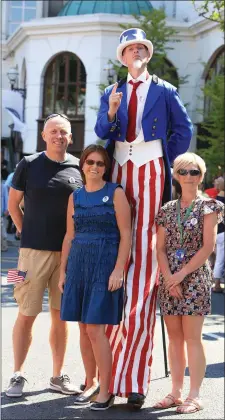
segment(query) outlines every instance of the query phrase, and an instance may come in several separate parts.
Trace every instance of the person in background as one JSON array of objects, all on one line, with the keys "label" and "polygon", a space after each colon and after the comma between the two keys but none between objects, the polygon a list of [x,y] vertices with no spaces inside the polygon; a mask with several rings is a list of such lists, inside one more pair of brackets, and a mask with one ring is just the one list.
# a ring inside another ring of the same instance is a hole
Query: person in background
[{"label": "person in background", "polygon": [[[6,230],[8,234],[15,234],[15,239],[20,239],[19,236],[20,236],[18,232],[18,234],[16,234],[16,228],[14,224],[10,215],[11,214],[8,214],[7,219],[7,226]],[[15,168],[14,171],[9,174],[5,182],[6,187],[7,187],[9,193],[10,188],[12,185],[12,180],[15,172]]]},{"label": "person in background", "polygon": [[8,190],[4,182],[5,181],[1,181],[1,250],[2,252],[6,252],[8,249],[7,238],[7,234],[5,224],[5,219],[8,215]]},{"label": "person in background", "polygon": [[211,188],[209,188],[205,189],[205,193],[210,197],[212,198],[216,198],[216,197],[218,193],[217,178],[216,178],[213,183],[213,187]]},{"label": "person in background", "polygon": [[[75,404],[86,405],[99,390],[99,393],[91,407],[92,410],[106,410],[114,403],[114,395],[109,393],[112,365],[112,354],[109,342],[105,332],[106,325],[118,325],[122,319],[123,303],[123,278],[125,266],[128,259],[131,243],[131,221],[130,208],[125,194],[120,185],[105,181],[105,174],[109,167],[110,162],[106,151],[101,145],[90,145],[83,152],[80,159],[80,167],[84,180],[84,187],[70,195],[67,214],[67,231],[63,243],[59,287],[62,293],[61,320],[79,322],[80,334],[80,347],[86,374],[86,386],[83,393],[75,398]],[[100,392],[96,376],[96,365],[99,369],[100,381]]]},{"label": "person in background", "polygon": [[[202,182],[206,169],[205,163],[202,158],[193,153],[184,153],[174,160],[173,175],[180,185],[182,192],[180,198],[169,202],[163,206],[156,217],[156,222],[158,226],[157,241],[157,255],[161,272],[159,290],[159,300],[160,308],[166,324],[169,340],[169,346],[168,350],[172,384],[171,393],[155,404],[153,408],[164,409],[177,406],[177,414],[189,414],[200,410],[204,407],[200,397],[200,389],[205,373],[206,362],[202,339],[202,329],[205,315],[210,314],[211,284],[212,273],[207,260],[215,245],[218,221],[222,220],[224,206],[216,200],[198,194],[198,186]],[[185,342],[187,347],[188,362],[190,378],[190,389],[188,395],[183,402],[182,395],[184,376],[186,366],[185,351]]]},{"label": "person in background", "polygon": [[8,167],[8,160],[4,159],[2,152],[1,155],[1,180],[5,181],[7,178],[9,174]]},{"label": "person in background", "polygon": [[7,177],[6,182],[5,180],[5,184],[8,188],[9,189],[12,185],[12,181],[15,171],[16,167]]},{"label": "person in background", "polygon": [[[220,293],[224,291],[224,290],[221,286],[221,280],[223,279],[224,282],[224,262],[225,248],[224,243],[225,227],[224,223],[219,223],[218,228],[216,242],[216,253],[213,273],[215,285],[213,289],[212,290],[213,292]],[[225,204],[224,189],[224,178],[220,176],[217,180],[217,187],[219,192],[218,193],[216,199],[221,202]]]}]

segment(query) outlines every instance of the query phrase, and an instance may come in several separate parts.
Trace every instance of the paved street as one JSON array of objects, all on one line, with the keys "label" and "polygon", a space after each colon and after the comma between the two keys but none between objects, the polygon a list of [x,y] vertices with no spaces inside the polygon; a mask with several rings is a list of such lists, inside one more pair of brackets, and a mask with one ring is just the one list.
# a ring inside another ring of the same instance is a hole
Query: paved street
[{"label": "paved street", "polygon": [[[25,386],[25,392],[23,397],[18,399],[11,399],[2,394],[2,419],[9,420],[30,419],[125,419],[220,419],[224,419],[224,298],[225,294],[213,294],[213,314],[205,319],[203,338],[206,350],[207,365],[206,376],[202,389],[202,396],[205,406],[204,410],[192,415],[177,415],[174,409],[164,410],[155,410],[151,408],[154,402],[166,395],[170,390],[170,377],[165,379],[163,357],[161,327],[159,314],[157,312],[157,320],[154,351],[153,355],[152,378],[150,389],[144,406],[141,411],[130,411],[125,403],[125,399],[117,398],[114,407],[105,412],[92,412],[87,408],[79,408],[73,404],[74,396],[64,396],[48,389],[49,380],[51,373],[51,358],[48,340],[48,334],[50,322],[46,295],[44,300],[43,311],[38,317],[35,324],[33,342],[25,366],[25,375],[29,382]],[[6,273],[9,268],[16,268],[18,252],[18,247],[10,246],[7,252],[2,253],[2,386],[4,391],[13,369],[13,360],[11,338],[12,329],[17,313],[17,308],[12,296],[12,285],[6,285]],[[77,324],[69,323],[70,334],[66,358],[65,373],[69,374],[72,380],[78,384],[82,383],[84,375],[79,349],[79,336]],[[188,392],[189,376],[187,368],[185,378],[184,398]]]}]

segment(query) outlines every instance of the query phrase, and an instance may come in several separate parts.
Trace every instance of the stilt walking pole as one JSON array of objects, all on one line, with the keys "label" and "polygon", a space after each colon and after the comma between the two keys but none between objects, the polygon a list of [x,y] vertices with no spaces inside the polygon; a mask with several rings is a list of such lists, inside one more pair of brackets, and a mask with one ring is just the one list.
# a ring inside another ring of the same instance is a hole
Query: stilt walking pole
[{"label": "stilt walking pole", "polygon": [[160,312],[161,324],[162,335],[163,347],[164,361],[165,373],[165,377],[168,377],[169,375],[168,367],[167,356],[166,344],[165,333],[165,329],[163,317],[161,314],[161,310]]}]

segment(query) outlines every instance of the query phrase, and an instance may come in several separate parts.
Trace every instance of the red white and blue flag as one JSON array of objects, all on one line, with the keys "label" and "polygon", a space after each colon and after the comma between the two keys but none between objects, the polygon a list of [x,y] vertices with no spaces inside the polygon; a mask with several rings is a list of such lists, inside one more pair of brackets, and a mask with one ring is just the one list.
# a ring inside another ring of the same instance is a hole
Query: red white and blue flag
[{"label": "red white and blue flag", "polygon": [[7,276],[7,283],[16,283],[24,281],[26,276],[27,272],[22,271],[13,269],[11,270],[9,270]]}]

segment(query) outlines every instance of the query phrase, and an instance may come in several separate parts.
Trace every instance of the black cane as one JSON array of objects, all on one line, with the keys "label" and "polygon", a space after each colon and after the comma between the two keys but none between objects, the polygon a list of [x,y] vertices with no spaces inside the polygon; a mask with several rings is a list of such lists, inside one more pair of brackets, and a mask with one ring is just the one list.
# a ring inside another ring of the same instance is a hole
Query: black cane
[{"label": "black cane", "polygon": [[164,360],[165,372],[165,377],[168,377],[169,375],[168,365],[167,358],[166,342],[165,335],[165,329],[163,317],[161,314],[161,310],[160,312],[161,324],[162,335],[163,347]]}]

